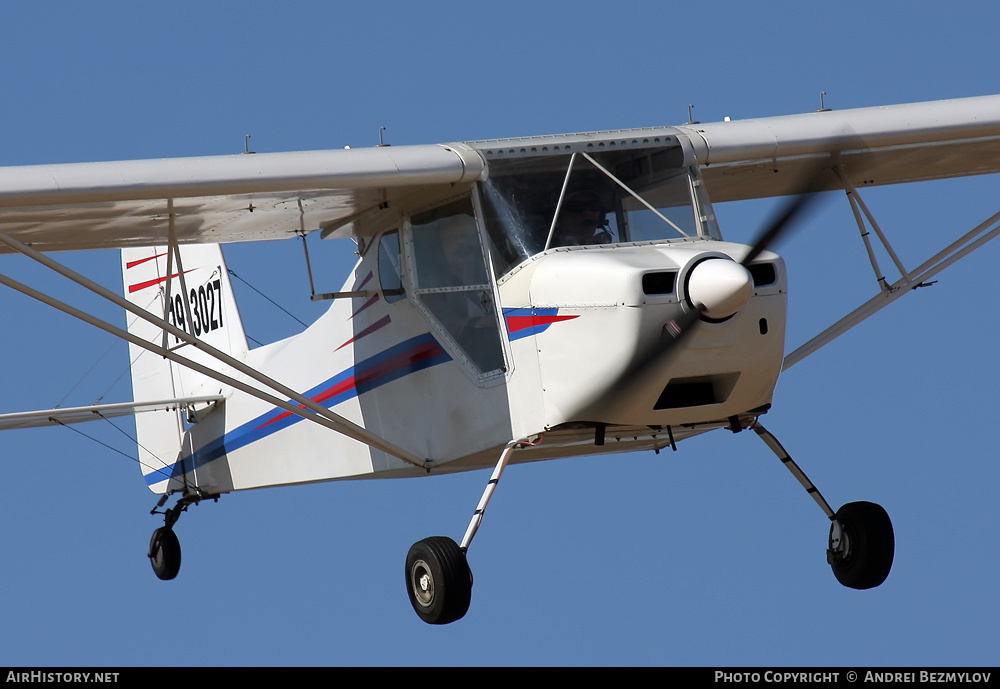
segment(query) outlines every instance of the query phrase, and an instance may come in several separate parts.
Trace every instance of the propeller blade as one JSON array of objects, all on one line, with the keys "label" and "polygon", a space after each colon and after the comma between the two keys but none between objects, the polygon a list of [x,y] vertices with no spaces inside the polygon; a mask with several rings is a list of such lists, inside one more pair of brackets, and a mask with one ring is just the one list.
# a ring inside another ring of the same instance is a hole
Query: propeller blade
[{"label": "propeller blade", "polygon": [[794,226],[793,222],[819,198],[819,192],[803,191],[791,198],[759,235],[748,254],[741,260],[741,265],[746,267],[782,235],[785,231]]},{"label": "propeller blade", "polygon": [[702,315],[704,308],[701,304],[694,308],[683,312],[677,317],[665,324],[657,342],[649,351],[639,358],[619,380],[618,386],[622,391],[627,391],[636,383],[644,379],[652,372],[661,368],[668,360],[679,344],[683,342],[695,328]]}]

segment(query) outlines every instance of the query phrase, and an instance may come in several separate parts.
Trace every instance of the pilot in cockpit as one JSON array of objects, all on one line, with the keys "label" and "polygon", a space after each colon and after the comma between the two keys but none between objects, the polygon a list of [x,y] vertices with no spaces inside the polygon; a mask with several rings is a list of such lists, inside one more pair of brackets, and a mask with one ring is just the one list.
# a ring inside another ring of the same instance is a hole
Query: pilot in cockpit
[{"label": "pilot in cockpit", "polygon": [[568,193],[559,211],[559,218],[550,245],[551,247],[597,244],[605,244],[614,241],[608,226],[607,214],[608,210],[600,194],[591,188],[584,188]]}]

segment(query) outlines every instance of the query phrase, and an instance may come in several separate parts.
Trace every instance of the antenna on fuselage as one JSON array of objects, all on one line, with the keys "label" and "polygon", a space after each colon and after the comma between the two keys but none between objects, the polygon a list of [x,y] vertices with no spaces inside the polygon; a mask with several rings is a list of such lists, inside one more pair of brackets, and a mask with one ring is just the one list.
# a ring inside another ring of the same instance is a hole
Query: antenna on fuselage
[{"label": "antenna on fuselage", "polygon": [[693,120],[692,109],[693,111],[693,104],[688,104],[687,109],[688,107],[688,121],[684,124],[688,125],[699,124],[700,122]]},{"label": "antenna on fuselage", "polygon": [[379,126],[379,142],[376,147],[381,147],[390,146],[390,144],[384,144],[382,132],[387,128],[384,126]]}]

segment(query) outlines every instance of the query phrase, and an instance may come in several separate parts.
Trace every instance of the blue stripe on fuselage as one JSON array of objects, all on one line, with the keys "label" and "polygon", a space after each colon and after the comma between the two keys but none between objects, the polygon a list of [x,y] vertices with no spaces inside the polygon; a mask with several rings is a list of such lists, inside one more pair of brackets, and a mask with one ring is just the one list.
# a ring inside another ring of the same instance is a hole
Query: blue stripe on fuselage
[{"label": "blue stripe on fuselage", "polygon": [[[307,391],[304,396],[332,408],[352,398],[410,374],[452,360],[429,332],[388,349],[361,362]],[[147,485],[153,485],[189,472],[227,454],[301,421],[304,417],[279,407],[253,419],[201,447],[192,454],[181,458],[171,466],[157,470],[145,476]]]}]

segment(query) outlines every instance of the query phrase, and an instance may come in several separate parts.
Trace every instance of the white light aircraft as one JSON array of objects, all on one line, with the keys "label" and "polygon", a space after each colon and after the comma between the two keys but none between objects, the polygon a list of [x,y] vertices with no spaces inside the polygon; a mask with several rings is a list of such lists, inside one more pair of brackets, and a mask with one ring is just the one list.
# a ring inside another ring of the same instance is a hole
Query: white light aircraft
[{"label": "white light aircraft", "polygon": [[[834,511],[762,422],[781,372],[1000,233],[1000,212],[967,232],[915,269],[905,269],[858,192],[868,186],[1000,172],[1000,95],[974,98],[738,121],[436,145],[0,168],[0,250],[25,255],[128,310],[125,331],[0,274],[1,283],[129,341],[134,402],[0,415],[2,429],[135,415],[139,463],[165,521],[153,534],[148,555],[158,578],[175,578],[182,558],[173,524],[190,505],[238,490],[343,479],[407,477],[494,467],[462,541],[436,535],[416,543],[406,556],[406,585],[414,610],[427,623],[444,624],[462,618],[470,604],[473,581],[466,554],[507,463],[625,451],[658,451],[711,429],[754,430],[806,488],[831,522],[826,557],[840,583],[860,590],[880,585],[890,573],[894,551],[893,525],[880,505],[854,501]],[[785,354],[786,271],[771,245],[819,191],[845,190],[881,289],[872,299],[795,351]],[[254,349],[248,347],[220,244],[301,236],[318,231],[323,238],[354,237],[359,260],[340,292],[312,297],[332,300],[328,312],[299,335]],[[793,199],[752,246],[724,241],[710,202],[777,196]],[[124,296],[110,292],[52,260],[50,251],[120,248]],[[877,242],[901,275],[890,282],[876,258]]]}]

